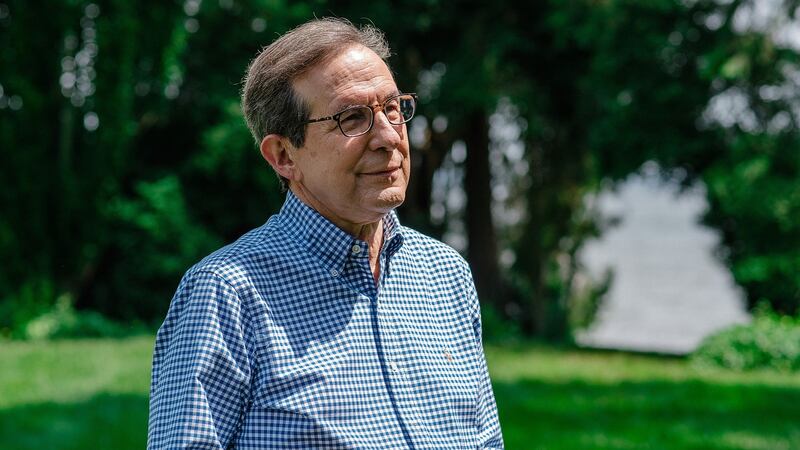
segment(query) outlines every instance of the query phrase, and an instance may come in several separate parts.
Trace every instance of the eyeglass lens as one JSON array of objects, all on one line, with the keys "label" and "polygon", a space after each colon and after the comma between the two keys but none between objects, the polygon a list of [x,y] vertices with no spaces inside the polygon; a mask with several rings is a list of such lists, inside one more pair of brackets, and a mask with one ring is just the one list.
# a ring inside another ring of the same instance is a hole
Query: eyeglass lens
[{"label": "eyeglass lens", "polygon": [[[341,131],[348,136],[356,136],[368,132],[372,125],[373,119],[373,109],[368,106],[356,106],[341,113],[338,120]],[[408,121],[413,117],[415,110],[415,98],[411,95],[402,95],[388,99],[381,107],[390,124],[399,125]]]}]

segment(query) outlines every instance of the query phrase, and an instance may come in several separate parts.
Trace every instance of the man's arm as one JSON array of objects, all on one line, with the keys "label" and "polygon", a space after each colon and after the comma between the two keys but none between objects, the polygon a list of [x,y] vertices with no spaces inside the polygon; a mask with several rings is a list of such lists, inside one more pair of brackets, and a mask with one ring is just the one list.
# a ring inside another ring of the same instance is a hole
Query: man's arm
[{"label": "man's arm", "polygon": [[247,401],[250,378],[250,365],[243,335],[241,303],[235,289],[217,275],[203,271],[190,271],[183,279],[173,299],[166,319],[157,336],[153,360],[147,449],[226,449],[239,430]]},{"label": "man's arm", "polygon": [[473,326],[475,334],[481,374],[479,390],[478,420],[479,424],[478,449],[503,449],[504,447],[495,399],[489,376],[482,343],[482,334],[480,306],[474,284],[470,275],[468,282],[473,318]]}]

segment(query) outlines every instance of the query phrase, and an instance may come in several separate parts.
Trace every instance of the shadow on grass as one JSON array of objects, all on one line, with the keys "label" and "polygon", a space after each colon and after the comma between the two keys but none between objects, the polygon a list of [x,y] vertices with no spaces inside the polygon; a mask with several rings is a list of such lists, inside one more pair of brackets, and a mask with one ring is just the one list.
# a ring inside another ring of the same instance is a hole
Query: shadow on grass
[{"label": "shadow on grass", "polygon": [[796,389],[754,385],[718,385],[700,381],[668,382],[628,382],[617,384],[596,384],[574,381],[559,384],[528,380],[513,383],[495,383],[495,390],[506,446],[510,449],[724,449],[800,449],[800,391]]},{"label": "shadow on grass", "polygon": [[82,449],[109,449],[120,450],[135,449],[140,450],[146,447],[148,408],[148,396],[126,394],[122,395],[100,394],[84,402],[66,404],[58,403],[44,403],[21,406],[0,410],[0,449],[28,450],[55,449],[61,450]]}]

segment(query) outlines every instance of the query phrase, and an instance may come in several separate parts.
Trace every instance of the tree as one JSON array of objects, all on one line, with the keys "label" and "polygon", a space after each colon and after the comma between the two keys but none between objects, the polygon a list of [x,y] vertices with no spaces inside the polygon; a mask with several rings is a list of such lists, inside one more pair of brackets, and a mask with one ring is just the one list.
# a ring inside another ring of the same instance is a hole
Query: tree
[{"label": "tree", "polygon": [[[650,159],[672,174],[682,173],[686,185],[698,179],[707,184],[710,209],[705,222],[723,232],[721,254],[753,304],[764,299],[780,311],[791,312],[799,306],[800,199],[797,114],[798,52],[779,33],[798,3],[785,0],[767,21],[747,21],[755,1],[654,1],[494,2],[414,0],[401,9],[383,2],[238,0],[129,3],[123,0],[38,2],[39,9],[17,0],[0,6],[0,38],[9,43],[0,55],[0,144],[0,172],[10,188],[0,191],[0,256],[5,262],[0,277],[0,330],[40,313],[65,292],[81,308],[95,309],[120,319],[160,320],[182,271],[205,254],[261,223],[282,204],[277,180],[261,159],[244,124],[238,104],[240,80],[250,59],[277,35],[313,17],[340,15],[360,24],[371,21],[386,32],[395,53],[391,61],[400,89],[420,91],[419,139],[412,162],[412,182],[401,215],[405,223],[440,237],[449,224],[430,219],[432,182],[453,164],[465,176],[467,253],[481,298],[532,334],[562,339],[570,333],[568,320],[577,253],[585,239],[601,232],[602,226],[583,201],[605,181],[620,180]],[[492,136],[492,119],[500,117],[520,131],[509,143]],[[518,222],[499,221],[493,212],[504,209],[518,211]],[[505,146],[523,149],[511,172]],[[498,253],[515,255],[509,270],[498,264]],[[464,162],[452,161],[453,146],[467,150]],[[502,183],[508,198],[496,199],[491,193]]]}]

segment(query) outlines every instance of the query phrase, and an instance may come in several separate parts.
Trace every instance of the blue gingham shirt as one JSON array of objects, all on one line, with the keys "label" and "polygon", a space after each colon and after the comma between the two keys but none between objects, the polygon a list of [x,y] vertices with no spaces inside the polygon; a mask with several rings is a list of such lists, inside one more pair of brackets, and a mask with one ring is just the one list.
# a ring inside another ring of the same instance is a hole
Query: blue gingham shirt
[{"label": "blue gingham shirt", "polygon": [[370,268],[367,243],[344,232],[289,193],[280,213],[234,243],[215,252],[190,269],[182,279],[157,336],[153,360],[148,441],[149,449],[223,449],[346,448],[477,449],[503,447],[495,402],[482,349],[479,306],[469,267],[452,248],[400,225],[394,211],[384,217],[384,242],[380,254],[381,273],[377,286]]}]

